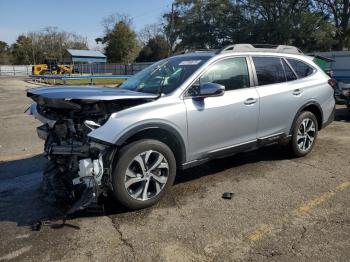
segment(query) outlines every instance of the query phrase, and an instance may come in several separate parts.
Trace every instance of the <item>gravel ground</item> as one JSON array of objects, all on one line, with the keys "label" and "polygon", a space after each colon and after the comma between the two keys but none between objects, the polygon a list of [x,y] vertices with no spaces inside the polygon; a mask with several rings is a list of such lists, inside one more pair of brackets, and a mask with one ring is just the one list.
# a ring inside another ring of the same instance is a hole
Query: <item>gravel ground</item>
[{"label": "gravel ground", "polygon": [[[337,121],[320,132],[314,151],[306,158],[290,159],[279,150],[273,147],[218,160],[179,173],[175,184],[162,201],[152,208],[134,212],[128,212],[111,202],[106,215],[90,215],[67,221],[67,226],[59,227],[61,210],[47,204],[42,200],[39,189],[42,169],[46,161],[41,155],[43,143],[36,137],[35,130],[38,122],[23,113],[31,101],[25,97],[25,88],[33,85],[16,78],[0,78],[0,261],[199,261],[349,261],[350,255],[350,112],[340,106],[337,110]],[[31,231],[29,226],[38,219],[51,220],[43,225],[41,231]],[[234,192],[233,200],[225,200],[220,197],[224,191]]]}]

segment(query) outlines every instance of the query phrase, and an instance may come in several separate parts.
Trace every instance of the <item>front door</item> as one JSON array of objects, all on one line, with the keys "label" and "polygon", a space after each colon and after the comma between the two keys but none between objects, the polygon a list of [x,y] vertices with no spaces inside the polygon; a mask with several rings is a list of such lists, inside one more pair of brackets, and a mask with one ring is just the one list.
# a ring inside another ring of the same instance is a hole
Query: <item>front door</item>
[{"label": "front door", "polygon": [[[188,91],[187,96],[184,100],[187,111],[189,156],[190,160],[200,159],[213,152],[219,152],[229,148],[256,141],[257,135],[257,128],[259,113],[259,98],[256,90],[251,85],[246,57],[235,57],[225,59],[217,62],[209,67]],[[191,97],[191,88],[195,89],[199,84],[207,82],[217,83],[225,86],[225,91],[224,96],[200,98]]]}]

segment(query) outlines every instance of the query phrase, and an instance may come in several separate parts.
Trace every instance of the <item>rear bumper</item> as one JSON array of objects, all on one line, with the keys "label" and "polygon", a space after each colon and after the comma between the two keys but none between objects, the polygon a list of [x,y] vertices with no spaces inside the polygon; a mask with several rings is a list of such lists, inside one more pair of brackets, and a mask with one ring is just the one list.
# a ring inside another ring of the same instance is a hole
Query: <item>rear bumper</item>
[{"label": "rear bumper", "polygon": [[329,117],[322,125],[322,129],[326,127],[333,122],[335,117],[335,113],[336,107],[334,106],[332,111]]}]

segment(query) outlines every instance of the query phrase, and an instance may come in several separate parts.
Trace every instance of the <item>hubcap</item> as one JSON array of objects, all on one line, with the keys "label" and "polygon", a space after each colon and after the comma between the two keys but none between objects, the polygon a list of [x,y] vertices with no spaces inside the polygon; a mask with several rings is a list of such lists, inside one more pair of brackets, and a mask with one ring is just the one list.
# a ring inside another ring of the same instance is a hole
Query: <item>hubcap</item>
[{"label": "hubcap", "polygon": [[311,147],[314,141],[316,133],[315,122],[311,119],[307,118],[303,120],[298,129],[297,139],[297,143],[300,150],[304,152],[308,151]]},{"label": "hubcap", "polygon": [[130,163],[126,171],[125,176],[125,187],[130,196],[135,199],[144,201],[156,196],[161,192],[165,185],[168,179],[169,171],[169,166],[167,160],[160,152],[149,150],[137,155]]}]

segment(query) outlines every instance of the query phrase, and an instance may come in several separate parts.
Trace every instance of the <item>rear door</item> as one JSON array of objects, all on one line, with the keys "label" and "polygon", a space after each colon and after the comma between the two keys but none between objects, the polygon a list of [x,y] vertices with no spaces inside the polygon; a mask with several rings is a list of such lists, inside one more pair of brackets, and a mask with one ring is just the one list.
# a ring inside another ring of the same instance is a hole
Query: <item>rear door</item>
[{"label": "rear door", "polygon": [[[208,155],[224,153],[223,150],[230,150],[236,146],[256,141],[257,129],[259,110],[259,98],[257,92],[254,87],[251,87],[252,81],[251,76],[246,57],[233,57],[224,59],[213,64],[202,75],[189,89],[187,95],[184,100],[187,110],[188,132],[188,139],[190,155],[191,160],[198,159]],[[223,96],[215,97],[209,97],[202,99],[191,97],[191,88],[196,89],[199,83],[211,82],[220,84],[225,86],[225,92]]]},{"label": "rear door", "polygon": [[295,85],[297,77],[284,58],[280,57],[266,56],[254,56],[252,59],[256,73],[256,79],[257,83],[256,88],[260,98],[260,114],[258,126],[258,138],[266,138],[289,133],[290,124],[293,120],[296,113],[303,103],[303,87],[299,85]]}]

